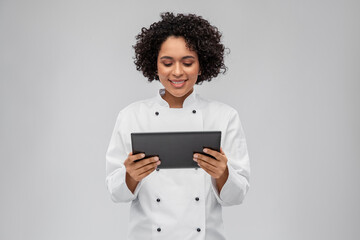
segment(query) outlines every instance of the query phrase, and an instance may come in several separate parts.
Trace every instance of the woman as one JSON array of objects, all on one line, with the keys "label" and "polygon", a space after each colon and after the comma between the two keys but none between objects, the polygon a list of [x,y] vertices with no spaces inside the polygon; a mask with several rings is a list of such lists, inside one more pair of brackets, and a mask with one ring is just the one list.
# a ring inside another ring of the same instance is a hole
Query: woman
[{"label": "woman", "polygon": [[[131,202],[128,239],[193,239],[220,240],[225,238],[222,220],[222,206],[236,205],[242,202],[249,188],[249,175],[250,171],[248,153],[244,134],[237,111],[228,105],[201,97],[195,91],[194,85],[210,80],[226,69],[223,59],[224,47],[220,42],[221,33],[200,16],[164,13],[161,21],[152,24],[148,29],[143,28],[137,39],[135,47],[135,63],[137,67],[149,81],[159,80],[164,87],[160,89],[156,97],[135,102],[122,109],[118,116],[106,156],[107,187],[114,202]],[[144,157],[143,153],[131,154],[131,132],[187,131],[212,131],[221,130],[222,135],[220,152],[204,148],[205,153],[212,155],[214,159],[202,154],[195,154],[194,159],[199,165],[199,169],[164,169],[154,171],[161,162],[157,157],[147,158],[141,161],[133,162]]]}]

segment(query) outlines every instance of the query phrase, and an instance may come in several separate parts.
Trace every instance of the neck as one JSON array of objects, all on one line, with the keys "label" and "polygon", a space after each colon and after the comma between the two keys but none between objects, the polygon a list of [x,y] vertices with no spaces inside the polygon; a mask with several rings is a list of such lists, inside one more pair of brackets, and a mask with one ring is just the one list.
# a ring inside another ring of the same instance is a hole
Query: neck
[{"label": "neck", "polygon": [[169,104],[170,108],[183,108],[183,104],[185,100],[193,91],[193,89],[188,92],[188,93],[181,97],[176,97],[172,95],[165,89],[165,93],[164,96],[161,97]]}]

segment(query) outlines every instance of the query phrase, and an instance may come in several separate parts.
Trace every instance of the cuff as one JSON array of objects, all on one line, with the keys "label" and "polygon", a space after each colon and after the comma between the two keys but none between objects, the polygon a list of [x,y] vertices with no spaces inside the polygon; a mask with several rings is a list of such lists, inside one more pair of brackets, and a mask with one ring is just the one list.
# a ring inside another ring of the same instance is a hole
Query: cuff
[{"label": "cuff", "polygon": [[106,182],[109,193],[110,192],[112,200],[115,202],[129,202],[137,198],[137,196],[142,184],[142,181],[140,181],[135,189],[134,193],[131,192],[126,183],[126,169],[123,165],[123,167],[117,169],[111,174],[106,178]]},{"label": "cuff", "polygon": [[[247,181],[243,176],[239,175],[236,171],[232,166],[228,164],[228,169],[229,173],[228,178],[221,190],[221,192],[219,193],[216,182],[216,179],[215,179],[211,177],[211,179],[213,191],[217,200],[220,205],[225,206],[229,206],[234,205],[241,204],[245,195],[243,187],[244,187],[244,183],[239,185],[239,180],[242,182],[240,179],[245,179],[247,183]],[[248,187],[245,186],[246,190]]]}]

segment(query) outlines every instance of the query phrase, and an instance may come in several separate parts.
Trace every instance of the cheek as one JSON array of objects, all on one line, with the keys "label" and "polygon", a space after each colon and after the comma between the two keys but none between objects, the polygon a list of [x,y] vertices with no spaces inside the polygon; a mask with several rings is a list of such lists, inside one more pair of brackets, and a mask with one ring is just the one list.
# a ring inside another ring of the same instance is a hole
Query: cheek
[{"label": "cheek", "polygon": [[158,73],[159,77],[162,76],[167,76],[170,72],[169,68],[165,68],[160,66],[160,67],[157,68]]},{"label": "cheek", "polygon": [[192,66],[186,69],[186,71],[188,75],[197,76],[199,72],[200,68],[199,63],[197,63],[195,62]]},{"label": "cheek", "polygon": [[167,71],[164,69],[158,68],[158,74],[157,72],[160,81],[164,83],[168,81],[167,80],[169,77],[169,71]]},{"label": "cheek", "polygon": [[197,68],[190,68],[192,69],[188,69],[186,72],[188,76],[194,77],[198,75],[199,71],[199,69]]}]

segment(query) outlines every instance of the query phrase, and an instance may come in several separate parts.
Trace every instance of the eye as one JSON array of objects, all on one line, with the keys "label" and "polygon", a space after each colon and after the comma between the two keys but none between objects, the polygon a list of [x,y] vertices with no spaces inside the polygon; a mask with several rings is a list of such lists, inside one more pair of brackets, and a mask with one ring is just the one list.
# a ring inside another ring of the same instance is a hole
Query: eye
[{"label": "eye", "polygon": [[185,66],[190,67],[192,64],[193,63],[183,63]]},{"label": "eye", "polygon": [[163,63],[164,66],[169,67],[173,64],[171,63]]}]

